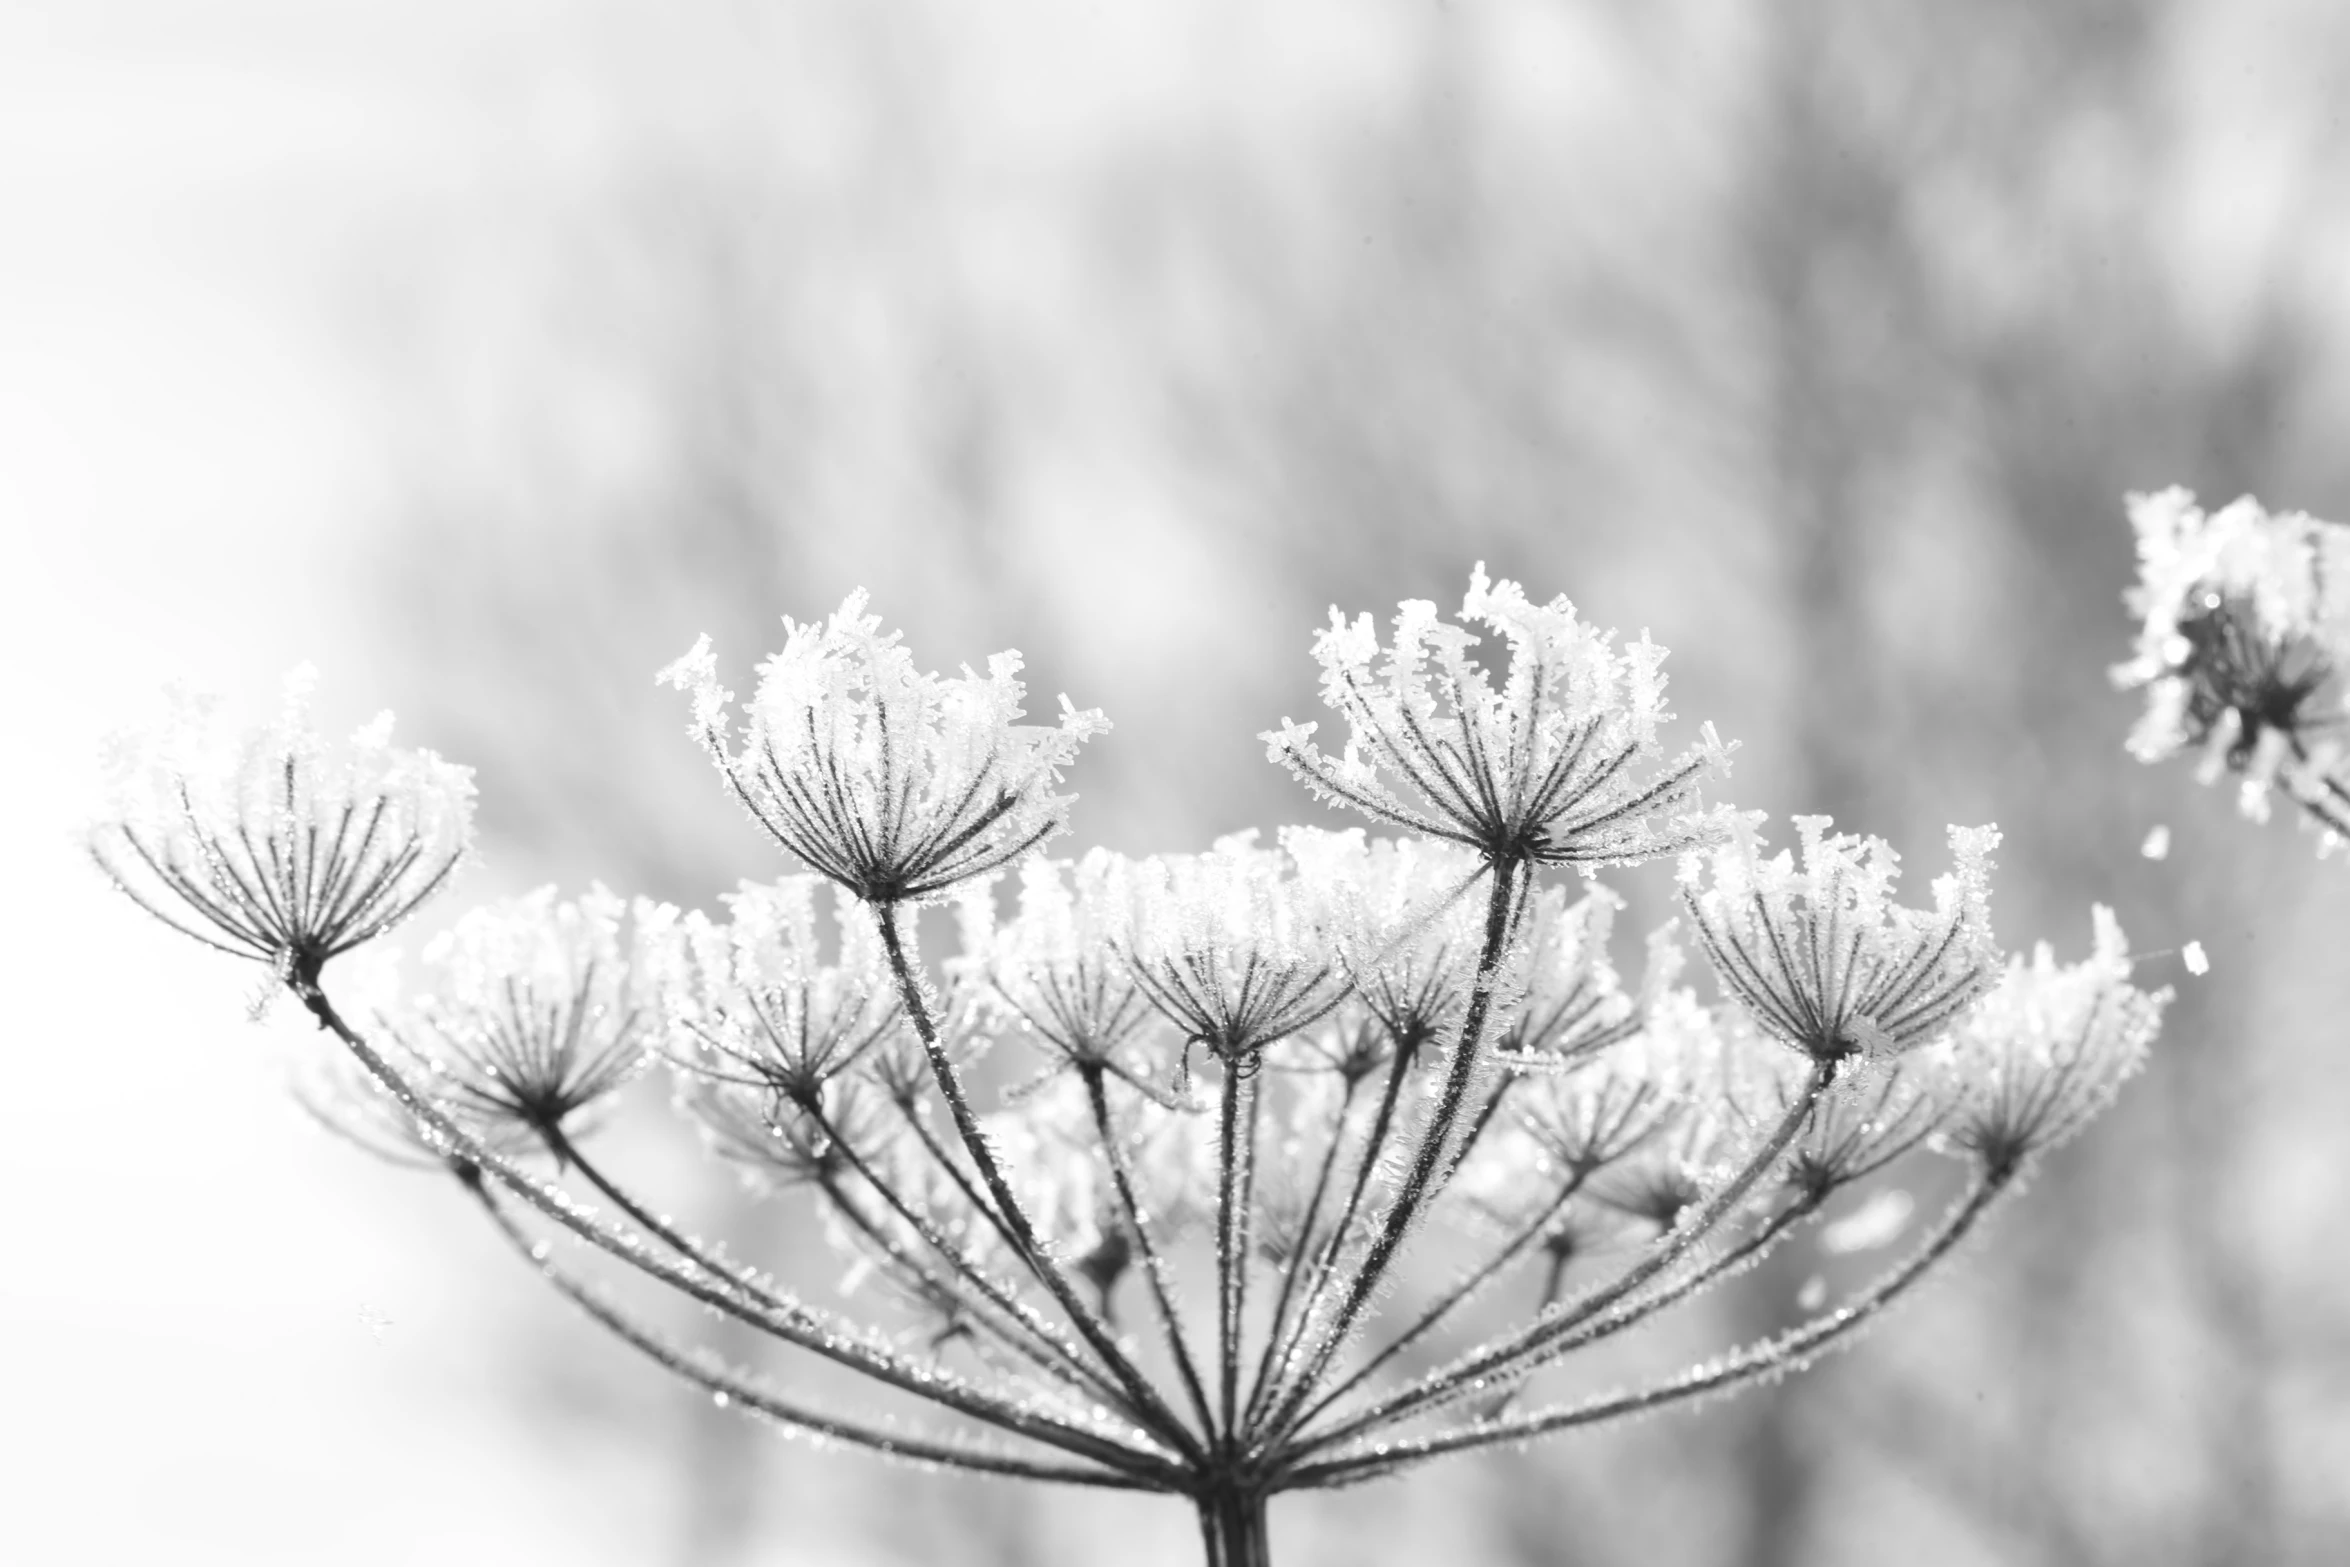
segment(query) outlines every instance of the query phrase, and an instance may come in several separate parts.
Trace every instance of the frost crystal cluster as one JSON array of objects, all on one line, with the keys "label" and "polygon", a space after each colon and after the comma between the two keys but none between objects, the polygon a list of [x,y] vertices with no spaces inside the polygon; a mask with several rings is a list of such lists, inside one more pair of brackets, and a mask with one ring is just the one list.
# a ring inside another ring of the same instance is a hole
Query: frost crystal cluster
[{"label": "frost crystal cluster", "polygon": [[2350,712],[2350,528],[2297,513],[2270,514],[2249,496],[2207,516],[2186,490],[2175,488],[2129,498],[2129,517],[2136,531],[2140,574],[2126,601],[2141,623],[2134,657],[2113,671],[2118,685],[2147,691],[2146,711],[2128,742],[2133,755],[2152,763],[2189,749],[2202,753],[2197,775],[2207,784],[2228,773],[2238,777],[2240,810],[2255,821],[2267,820],[2272,792],[2282,792],[2319,831],[2321,855],[2350,839],[2350,757],[2344,733]]},{"label": "frost crystal cluster", "polygon": [[[1060,778],[1106,722],[1065,704],[1057,726],[1024,724],[1016,654],[948,680],[922,671],[854,596],[826,621],[788,627],[739,728],[706,641],[662,676],[691,694],[693,733],[788,864],[707,913],[546,891],[468,916],[430,946],[408,996],[348,1015],[324,989],[325,962],[409,914],[466,855],[467,775],[372,728],[338,754],[311,737],[297,687],[276,724],[237,738],[199,707],[119,751],[116,800],[90,847],[127,893],[182,932],[266,964],[340,1043],[304,1090],[313,1111],[375,1149],[446,1172],[539,1275],[621,1340],[725,1404],[805,1434],[926,1464],[1187,1499],[1211,1563],[1265,1563],[1269,1498],[1723,1393],[1789,1371],[1851,1337],[1922,1276],[2140,1063],[2166,999],[2133,988],[2120,929],[2102,909],[2087,961],[2003,960],[1988,913],[1992,829],[1956,830],[1929,908],[1900,903],[1893,849],[1796,818],[1800,858],[1764,852],[1758,821],[1705,798],[1728,770],[1719,740],[1668,753],[1662,649],[1605,633],[1478,570],[1456,625],[1407,602],[1385,647],[1370,619],[1335,616],[1314,647],[1346,737],[1334,755],[1293,722],[1264,738],[1311,792],[1371,824],[1231,836],[1198,855],[1043,857],[1068,814]],[[2149,654],[2166,744],[2212,736],[2302,795],[2334,762],[2299,747],[2315,715],[2275,694],[2315,666],[2341,616],[2312,576],[2340,551],[2311,525],[2202,523],[2170,499],[2147,503]],[[1561,1391],[1544,1373],[1731,1278],[1828,1215],[1843,1194],[1921,1148],[1959,1160],[1960,1194],[1883,1274],[1797,1328],[1620,1392]],[[682,1227],[592,1147],[602,1113],[652,1070],[707,1149],[773,1200],[814,1206],[843,1286],[811,1295]],[[670,1338],[630,1292],[657,1285],[876,1385],[875,1409],[840,1409]],[[1636,984],[1614,967],[1615,893],[1544,878],[1678,856],[1686,921],[1652,935]],[[915,909],[943,901],[957,913],[954,950],[925,959]],[[1710,961],[1714,1000],[1693,986],[1685,946]]]}]

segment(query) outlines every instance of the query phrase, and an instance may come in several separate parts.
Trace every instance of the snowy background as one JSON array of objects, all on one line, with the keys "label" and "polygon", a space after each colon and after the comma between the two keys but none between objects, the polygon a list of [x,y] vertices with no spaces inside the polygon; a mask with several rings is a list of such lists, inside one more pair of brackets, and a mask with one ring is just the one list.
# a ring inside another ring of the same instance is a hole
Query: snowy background
[{"label": "snowy background", "polygon": [[[97,737],[179,675],[264,705],[287,665],[314,659],[338,728],[392,706],[406,735],[480,769],[486,862],[416,938],[476,897],[588,879],[695,903],[781,863],[722,798],[653,670],[710,630],[738,683],[779,629],[860,585],[936,666],[1019,645],[1038,693],[1105,707],[1119,727],[1079,768],[1078,844],[1180,850],[1238,826],[1317,817],[1252,736],[1314,705],[1306,639],[1327,609],[1457,597],[1475,560],[1673,648],[1676,708],[1742,741],[1734,798],[1885,834],[1937,871],[1943,822],[2001,822],[2000,931],[2082,953],[2091,899],[2115,902],[2141,951],[2202,940],[2215,971],[2184,990],[2152,1071],[1937,1290],[1820,1374],[1722,1409],[1275,1508],[1282,1560],[1615,1564],[2335,1562],[2350,1539],[2350,1153],[2350,879],[2293,833],[2233,821],[2225,796],[2123,757],[2127,490],[2170,483],[2350,518],[2350,13],[2320,0],[1796,0],[1784,5],[1481,0],[546,3],[542,0],[13,0],[0,14],[0,686],[11,752],[2,937],[17,995],[0,1129],[0,1560],[43,1563],[916,1564],[1193,1560],[1183,1508],[975,1486],[792,1447],[664,1384],[534,1286],[450,1194],[327,1141],[285,1099],[286,1065],[319,1043],[288,1011],[245,1024],[254,978],[145,924],[76,859]],[[622,1135],[667,1202],[715,1228],[755,1222],[726,1178],[685,1158],[652,1104]],[[1794,1255],[1713,1308],[1719,1334],[1768,1329],[1823,1260]]]}]

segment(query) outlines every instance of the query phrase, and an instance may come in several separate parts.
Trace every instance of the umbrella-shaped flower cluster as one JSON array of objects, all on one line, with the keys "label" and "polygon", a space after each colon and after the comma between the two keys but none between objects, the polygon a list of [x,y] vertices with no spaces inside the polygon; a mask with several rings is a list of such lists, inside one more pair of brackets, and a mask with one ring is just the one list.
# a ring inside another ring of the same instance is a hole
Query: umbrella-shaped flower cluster
[{"label": "umbrella-shaped flower cluster", "polygon": [[[410,996],[356,1023],[325,990],[326,962],[414,911],[463,858],[471,796],[464,772],[368,732],[339,756],[311,736],[299,706],[238,740],[196,723],[123,747],[118,802],[90,841],[126,892],[189,935],[271,963],[348,1056],[308,1097],[330,1122],[454,1176],[531,1269],[621,1341],[722,1402],[792,1430],[934,1466],[1184,1498],[1213,1563],[1265,1563],[1271,1497],[1712,1395],[1801,1365],[1897,1300],[2137,1066],[2159,1018],[2106,914],[2086,963],[2001,962],[1988,922],[1990,828],[1952,833],[1955,867],[1920,910],[1896,902],[1894,851],[1798,817],[1801,858],[1765,855],[1753,822],[1704,799],[1728,752],[1714,737],[1668,754],[1661,649],[1615,638],[1478,571],[1461,617],[1500,639],[1490,667],[1470,630],[1409,602],[1383,650],[1367,618],[1335,616],[1316,644],[1326,696],[1351,731],[1335,757],[1293,723],[1267,737],[1276,760],[1372,825],[1230,836],[1199,855],[1041,857],[1068,814],[1060,777],[1103,721],[1067,706],[1057,727],[1024,724],[1016,654],[950,679],[925,672],[854,596],[826,621],[787,625],[738,734],[706,641],[662,677],[691,694],[694,733],[790,863],[706,913],[545,891],[468,916],[432,945]],[[1929,1147],[1964,1161],[1966,1188],[1901,1261],[1805,1325],[1618,1395],[1562,1396],[1545,1372],[1723,1282],[1819,1221],[1830,1197]],[[667,1066],[673,1107],[768,1201],[812,1206],[841,1261],[837,1299],[748,1266],[613,1169],[582,1134],[652,1066]],[[893,1412],[831,1408],[680,1341],[546,1240],[559,1234],[777,1344],[868,1378]],[[1620,983],[1610,949],[1623,900],[1604,887],[1543,885],[1546,874],[1683,855],[1685,927],[1656,932],[1639,986]],[[925,956],[915,905],[954,901],[959,950]],[[1685,983],[1688,935],[1712,963],[1714,1000]]]}]

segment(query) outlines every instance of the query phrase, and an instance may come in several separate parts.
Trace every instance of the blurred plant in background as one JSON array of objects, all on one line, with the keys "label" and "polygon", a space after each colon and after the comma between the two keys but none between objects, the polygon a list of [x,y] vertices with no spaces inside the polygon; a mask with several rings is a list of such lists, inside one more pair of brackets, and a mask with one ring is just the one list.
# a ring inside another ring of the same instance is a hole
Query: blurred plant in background
[{"label": "blurred plant in background", "polygon": [[[1270,851],[1237,834],[1204,855],[1038,862],[1074,802],[1053,790],[1104,719],[1064,704],[1058,727],[1025,725],[1016,653],[953,680],[923,673],[856,595],[765,663],[740,746],[707,637],[661,676],[691,694],[694,732],[742,806],[810,875],[737,893],[726,925],[598,892],[574,904],[545,893],[469,916],[433,948],[439,986],[357,1029],[322,988],[327,962],[404,918],[446,879],[470,839],[471,778],[428,753],[388,752],[379,721],[340,763],[290,714],[234,746],[218,744],[198,713],[129,755],[91,851],[131,898],[182,933],[268,965],[360,1064],[318,1108],[368,1146],[437,1158],[555,1290],[711,1400],[820,1438],[952,1470],[1187,1498],[1211,1564],[1270,1563],[1269,1500],[1715,1396],[1803,1368],[1909,1290],[2139,1066],[2169,995],[2137,991],[2119,929],[2102,908],[2089,962],[2000,965],[1988,914],[1991,829],[1958,830],[1930,913],[1895,904],[1893,850],[1798,817],[1802,859],[1762,857],[1754,820],[1699,800],[1729,759],[1719,738],[1667,759],[1661,648],[1630,645],[1477,569],[1461,611],[1507,651],[1497,689],[1469,631],[1408,600],[1384,649],[1370,620],[1334,619],[1318,645],[1326,697],[1350,728],[1335,756],[1294,721],[1264,735],[1271,755],[1327,800],[1428,836],[1391,841],[1292,827]],[[1855,1186],[1930,1139],[1967,1164],[1968,1184],[1901,1263],[1794,1328],[1613,1393],[1531,1394],[1530,1379],[1753,1266]],[[820,1197],[828,1236],[895,1300],[841,1314],[685,1231],[578,1145],[595,1112],[662,1055],[707,1143],[776,1192]],[[673,1337],[555,1251],[546,1231],[960,1423],[924,1429],[826,1409]],[[1680,855],[1685,906],[1727,998],[1711,1010],[1677,988],[1669,929],[1650,941],[1657,978],[1634,1004],[1605,964],[1606,891],[1571,909],[1538,876]],[[1481,1240],[1455,1284],[1410,1305],[1396,1287],[1413,1237],[1466,1230]],[[973,1094],[971,1064],[1022,1039],[1047,1070],[996,1106]],[[953,898],[964,936],[940,989],[920,961],[912,913]],[[532,1146],[610,1207],[595,1207],[516,1162]],[[842,934],[828,955],[813,920],[815,883],[833,884]],[[999,926],[992,884],[1025,864],[1021,909]],[[1489,1300],[1523,1270],[1539,1279],[1530,1314]],[[1212,1091],[1192,1079],[1194,1049],[1215,1065]]]}]

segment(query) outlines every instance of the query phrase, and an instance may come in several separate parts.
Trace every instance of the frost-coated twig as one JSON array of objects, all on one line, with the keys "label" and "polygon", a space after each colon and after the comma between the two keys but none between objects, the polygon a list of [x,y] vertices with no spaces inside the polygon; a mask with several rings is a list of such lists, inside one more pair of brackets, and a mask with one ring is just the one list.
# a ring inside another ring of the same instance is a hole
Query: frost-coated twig
[{"label": "frost-coated twig", "polygon": [[1007,1228],[1015,1253],[1067,1314],[1072,1324],[1134,1403],[1146,1428],[1186,1453],[1198,1454],[1198,1441],[1116,1342],[1113,1334],[1040,1242],[1032,1222],[1010,1187],[990,1147],[939,1032],[924,985],[909,962],[898,926],[898,907],[894,902],[874,905],[873,912],[905,1012],[923,1046],[935,1081],[963,1144]]},{"label": "frost-coated twig", "polygon": [[459,1178],[510,1243],[545,1281],[612,1333],[672,1373],[712,1394],[723,1403],[757,1413],[803,1434],[862,1448],[900,1461],[1018,1478],[1109,1489],[1146,1490],[1158,1488],[1146,1472],[1049,1464],[829,1415],[781,1398],[738,1375],[727,1374],[626,1315],[599,1290],[565,1272],[505,1209],[477,1173],[464,1173]]},{"label": "frost-coated twig", "polygon": [[1413,1462],[1475,1448],[1528,1440],[1558,1431],[1650,1412],[1667,1406],[1731,1392],[1755,1382],[1785,1376],[1803,1368],[1872,1321],[1949,1254],[2012,1184],[2012,1175],[1987,1172],[1979,1176],[1934,1231],[1907,1260],[1839,1310],[1653,1386],[1474,1425],[1422,1438],[1383,1442],[1368,1450],[1341,1450],[1295,1468],[1286,1478],[1298,1485],[1353,1483]]}]

